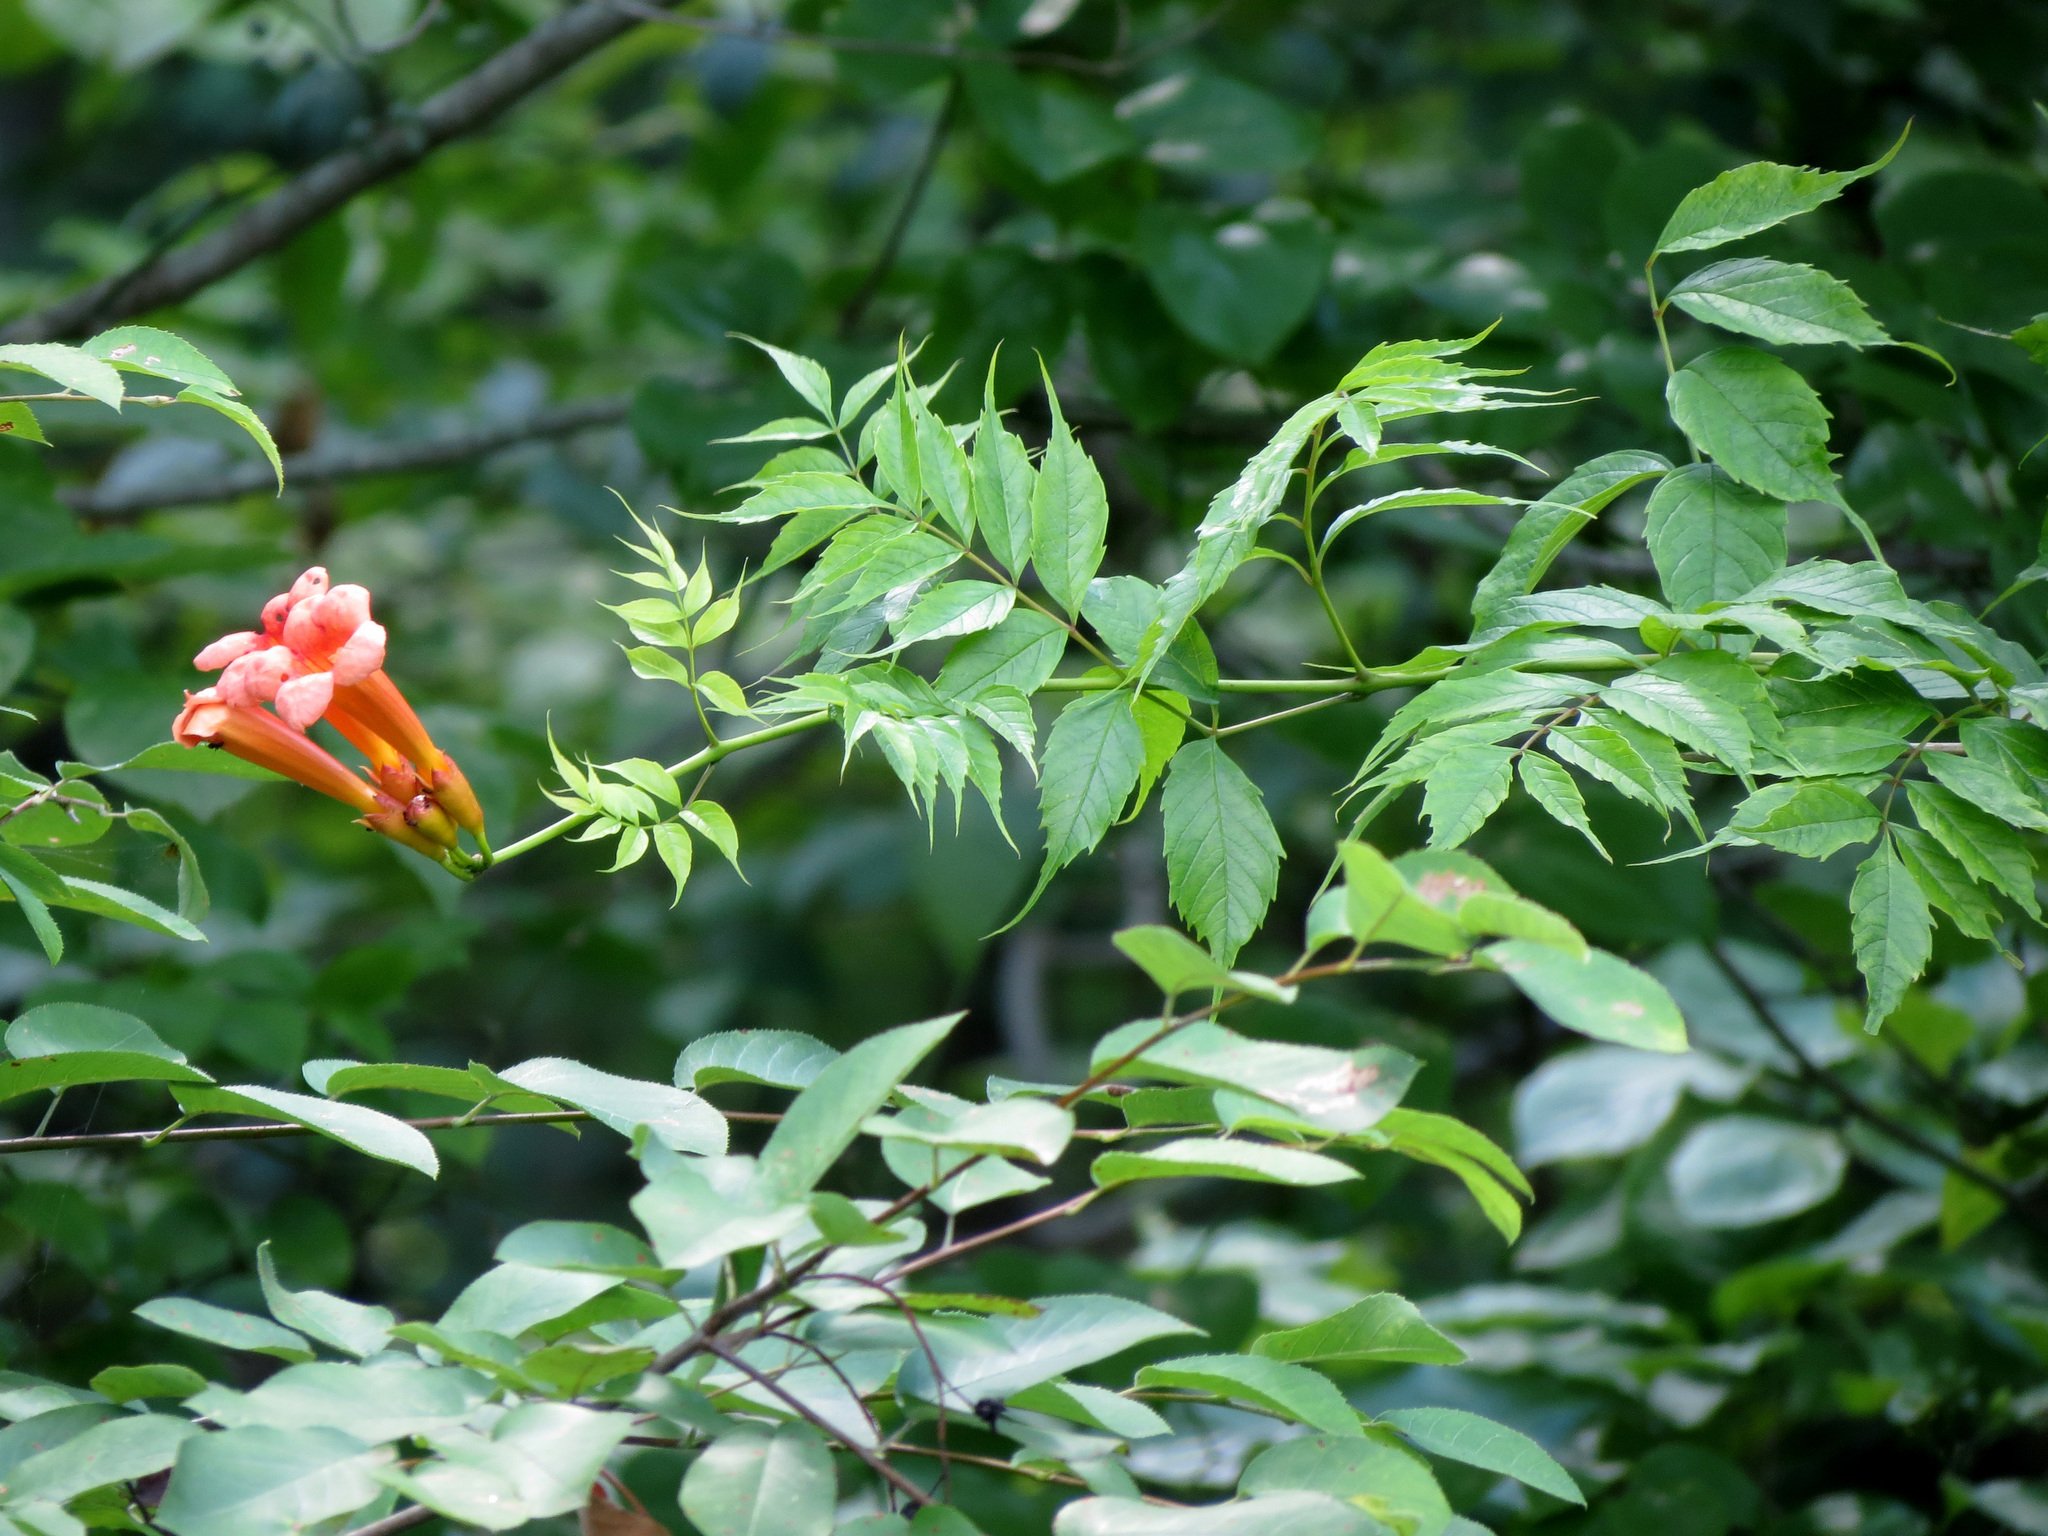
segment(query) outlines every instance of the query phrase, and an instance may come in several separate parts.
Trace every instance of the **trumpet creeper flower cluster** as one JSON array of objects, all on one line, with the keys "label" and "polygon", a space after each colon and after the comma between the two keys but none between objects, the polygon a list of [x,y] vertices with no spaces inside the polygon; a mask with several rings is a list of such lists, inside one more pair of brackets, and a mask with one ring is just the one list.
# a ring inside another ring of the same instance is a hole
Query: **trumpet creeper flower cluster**
[{"label": "trumpet creeper flower cluster", "polygon": [[[198,669],[222,673],[215,685],[190,693],[173,726],[174,739],[186,747],[213,746],[270,769],[361,811],[360,823],[466,876],[490,858],[480,805],[455,761],[433,743],[416,713],[384,671],[387,631],[370,617],[370,593],[358,584],[330,586],[328,571],[316,565],[263,606],[260,629],[226,635],[205,647],[194,659]],[[323,718],[368,760],[358,776],[304,733]],[[458,829],[470,832],[482,856],[474,859],[458,847]]]}]

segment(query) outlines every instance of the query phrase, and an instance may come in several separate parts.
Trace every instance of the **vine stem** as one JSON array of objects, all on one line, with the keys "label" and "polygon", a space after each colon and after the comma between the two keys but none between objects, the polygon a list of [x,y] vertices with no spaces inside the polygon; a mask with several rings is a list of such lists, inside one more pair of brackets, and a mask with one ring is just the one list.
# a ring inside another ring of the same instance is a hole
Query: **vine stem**
[{"label": "vine stem", "polygon": [[1718,968],[1797,1067],[1799,1076],[1829,1093],[1852,1115],[1865,1121],[1889,1139],[1936,1162],[1955,1175],[1977,1185],[2037,1224],[2029,1193],[2008,1184],[1938,1145],[1873,1105],[1831,1071],[1810,1058],[1776,1017],[1775,1010],[1727,955],[1721,942],[1708,945],[1708,953]]}]

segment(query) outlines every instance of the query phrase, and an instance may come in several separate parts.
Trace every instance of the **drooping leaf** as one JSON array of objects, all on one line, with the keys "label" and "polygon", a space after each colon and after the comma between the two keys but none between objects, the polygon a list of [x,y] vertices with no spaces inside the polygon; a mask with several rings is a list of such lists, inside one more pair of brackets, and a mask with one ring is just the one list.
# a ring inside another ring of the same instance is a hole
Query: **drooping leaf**
[{"label": "drooping leaf", "polygon": [[678,1057],[674,1073],[677,1086],[697,1090],[722,1082],[745,1082],[780,1088],[803,1089],[840,1054],[809,1035],[783,1030],[744,1030],[712,1033],[691,1042]]},{"label": "drooping leaf", "polygon": [[386,1347],[394,1322],[392,1312],[382,1307],[366,1306],[314,1289],[292,1292],[279,1278],[271,1251],[271,1242],[266,1241],[257,1247],[258,1276],[267,1306],[280,1325],[339,1351],[365,1359]]},{"label": "drooping leaf", "polygon": [[1022,440],[1004,428],[995,398],[996,357],[992,355],[985,389],[983,410],[977,430],[971,469],[976,524],[993,557],[1014,577],[1021,579],[1031,555],[1036,475]]},{"label": "drooping leaf", "polygon": [[1130,693],[1121,690],[1085,696],[1063,710],[1048,736],[1041,760],[1040,819],[1045,832],[1045,855],[1037,885],[1025,906],[1033,904],[1057,871],[1097,845],[1123,807],[1136,784],[1144,763],[1144,740],[1132,709]]},{"label": "drooping leaf", "polygon": [[1877,836],[1882,824],[1878,813],[1867,797],[1839,781],[1817,781],[1776,783],[1758,791],[1737,807],[1729,823],[1730,831],[1802,858],[1822,859],[1850,844],[1866,842]]},{"label": "drooping leaf", "polygon": [[173,1084],[173,1092],[186,1115],[223,1113],[245,1115],[272,1122],[280,1120],[298,1124],[375,1158],[408,1166],[432,1178],[438,1177],[439,1163],[431,1143],[421,1132],[392,1116],[361,1106],[273,1089],[261,1085],[191,1086],[181,1082]]},{"label": "drooping leaf", "polygon": [[1194,930],[1226,966],[1257,929],[1275,893],[1282,850],[1259,790],[1213,738],[1189,742],[1172,757],[1162,804],[1170,897]]},{"label": "drooping leaf", "polygon": [[1859,867],[1850,894],[1851,931],[1857,964],[1869,991],[1864,1027],[1873,1034],[1898,1006],[1908,986],[1920,976],[1931,954],[1932,920],[1926,898],[1887,837]]},{"label": "drooping leaf", "polygon": [[1554,820],[1581,833],[1602,857],[1612,860],[1594,832],[1587,816],[1582,795],[1576,783],[1565,769],[1550,759],[1531,752],[1524,752],[1517,760],[1518,777],[1524,789]]},{"label": "drooping leaf", "polygon": [[1390,1424],[1424,1451],[1515,1479],[1559,1499],[1584,1506],[1586,1500],[1575,1481],[1538,1443],[1523,1433],[1468,1411],[1454,1408],[1429,1407],[1392,1410],[1380,1416],[1380,1422]]},{"label": "drooping leaf", "polygon": [[720,1155],[726,1150],[726,1122],[720,1114],[693,1093],[673,1086],[619,1077],[564,1058],[537,1058],[503,1070],[503,1080],[549,1099],[574,1105],[629,1138],[642,1124],[672,1149],[702,1155]]}]

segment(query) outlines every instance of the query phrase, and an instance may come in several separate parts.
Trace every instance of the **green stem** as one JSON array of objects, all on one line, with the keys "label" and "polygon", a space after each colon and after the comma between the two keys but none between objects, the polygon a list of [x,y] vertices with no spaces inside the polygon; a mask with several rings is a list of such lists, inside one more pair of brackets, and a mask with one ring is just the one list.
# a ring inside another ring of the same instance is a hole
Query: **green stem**
[{"label": "green stem", "polygon": [[1324,445],[1322,429],[1318,427],[1311,441],[1306,469],[1304,506],[1300,525],[1304,540],[1307,559],[1306,577],[1343,649],[1355,674],[1361,678],[1367,676],[1367,670],[1327,590],[1314,523],[1314,502],[1321,488],[1317,485],[1316,475]]},{"label": "green stem", "polygon": [[[737,751],[800,733],[826,723],[832,718],[827,710],[793,719],[760,731],[722,740],[665,769],[671,776],[678,778],[719,761]],[[594,817],[597,812],[572,814],[498,851],[494,863],[501,863],[551,841]]]}]

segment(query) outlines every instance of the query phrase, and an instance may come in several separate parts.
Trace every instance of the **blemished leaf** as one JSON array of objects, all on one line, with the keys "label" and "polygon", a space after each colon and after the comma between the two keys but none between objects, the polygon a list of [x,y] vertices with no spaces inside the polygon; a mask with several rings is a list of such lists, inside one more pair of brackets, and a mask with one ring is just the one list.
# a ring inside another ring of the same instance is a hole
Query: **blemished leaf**
[{"label": "blemished leaf", "polygon": [[858,1134],[861,1123],[885,1103],[892,1092],[963,1016],[955,1014],[919,1023],[901,1026],[868,1038],[824,1067],[789,1107],[759,1155],[756,1181],[766,1202],[803,1200]]},{"label": "blemished leaf", "polygon": [[1198,936],[1226,966],[1257,930],[1276,891],[1282,848],[1258,788],[1215,740],[1204,738],[1184,745],[1172,758],[1162,802],[1170,899]]},{"label": "blemished leaf", "polygon": [[1184,1138],[1142,1151],[1109,1150],[1097,1156],[1089,1172],[1097,1187],[1106,1189],[1134,1181],[1158,1178],[1203,1177],[1313,1187],[1359,1178],[1357,1171],[1341,1161],[1320,1154],[1274,1145],[1234,1139]]},{"label": "blemished leaf", "polygon": [[439,1161],[427,1137],[403,1121],[363,1106],[286,1092],[260,1085],[200,1086],[174,1083],[173,1092],[186,1115],[225,1113],[252,1116],[271,1122],[282,1120],[298,1124],[375,1158],[408,1166],[432,1178],[438,1178]]},{"label": "blemished leaf", "polygon": [[249,1426],[192,1436],[181,1442],[168,1488],[152,1519],[175,1536],[272,1536],[281,1531],[308,1529],[369,1502],[382,1490],[370,1471],[381,1461],[362,1440],[335,1428],[280,1429],[267,1426]]},{"label": "blemished leaf", "polygon": [[1256,1356],[1290,1362],[1345,1361],[1450,1365],[1461,1363],[1466,1357],[1463,1349],[1428,1323],[1408,1300],[1389,1291],[1368,1296],[1335,1314],[1305,1326],[1263,1334],[1254,1340],[1249,1351]]},{"label": "blemished leaf", "polygon": [[1349,840],[1338,846],[1345,873],[1345,934],[1361,944],[1393,943],[1435,954],[1461,954],[1471,946],[1471,936],[1454,915],[1415,896],[1406,878],[1370,844]]},{"label": "blemished leaf", "polygon": [[1907,987],[1921,975],[1931,954],[1933,922],[1926,898],[1887,837],[1859,867],[1850,892],[1851,936],[1857,964],[1868,991],[1864,1028],[1874,1034],[1904,998]]},{"label": "blemished leaf", "polygon": [[504,1080],[534,1093],[581,1108],[620,1134],[631,1137],[637,1126],[644,1125],[671,1150],[714,1156],[726,1151],[726,1123],[723,1116],[693,1093],[670,1085],[620,1077],[562,1058],[537,1058],[508,1068],[501,1074]]},{"label": "blemished leaf", "polygon": [[830,1453],[818,1433],[807,1424],[787,1423],[771,1431],[753,1424],[717,1439],[691,1465],[679,1494],[683,1511],[703,1536],[830,1536],[837,1491]]},{"label": "blemished leaf", "polygon": [[1069,431],[1048,374],[1044,384],[1052,423],[1046,449],[1040,461],[1032,496],[1032,558],[1038,578],[1048,595],[1070,614],[1078,613],[1090,581],[1094,578],[1104,556],[1108,514],[1106,494],[1099,472]]},{"label": "blemished leaf", "polygon": [[1137,1372],[1136,1385],[1187,1389],[1251,1403],[1333,1435],[1362,1435],[1359,1417],[1328,1378],[1307,1367],[1257,1356],[1221,1354],[1178,1358],[1144,1366]]},{"label": "blemished leaf", "polygon": [[1694,445],[1735,479],[1769,497],[1786,502],[1817,500],[1843,505],[1828,449],[1828,412],[1811,385],[1777,357],[1746,347],[1728,346],[1697,357],[1671,377],[1666,392],[1673,419]]},{"label": "blemished leaf", "polygon": [[1532,752],[1524,752],[1517,760],[1517,775],[1524,789],[1554,820],[1579,832],[1610,863],[1611,857],[1594,832],[1586,813],[1583,796],[1568,771],[1552,760]]},{"label": "blemished leaf", "polygon": [[1697,610],[1707,603],[1732,601],[1750,592],[1784,567],[1786,556],[1786,508],[1782,502],[1745,487],[1718,465],[1691,463],[1666,474],[1650,493],[1644,535],[1655,563],[1666,600],[1678,611]]},{"label": "blemished leaf", "polygon": [[162,1328],[221,1347],[267,1354],[290,1361],[312,1360],[314,1352],[303,1335],[262,1317],[227,1309],[191,1298],[168,1296],[150,1300],[135,1309],[133,1316]]},{"label": "blemished leaf", "polygon": [[1428,1407],[1393,1410],[1380,1415],[1379,1422],[1389,1424],[1426,1452],[1504,1475],[1565,1501],[1583,1506],[1586,1498],[1568,1473],[1533,1438],[1469,1411],[1451,1408]]},{"label": "blemished leaf", "polygon": [[189,342],[172,333],[151,327],[128,325],[103,331],[80,345],[80,349],[92,357],[109,363],[117,370],[170,379],[185,384],[202,386],[228,397],[241,393],[222,370]]},{"label": "blemished leaf", "polygon": [[931,1356],[935,1356],[940,1379],[933,1378],[933,1360],[921,1349],[911,1350],[898,1377],[900,1391],[935,1402],[944,1382],[945,1405],[967,1411],[982,1398],[1002,1398],[1153,1339],[1204,1331],[1167,1313],[1121,1297],[1085,1294],[1030,1298],[1038,1313],[1030,1318],[999,1316],[928,1323]]},{"label": "blemished leaf", "polygon": [[1756,1116],[1730,1114],[1695,1126],[1673,1155],[1666,1171],[1679,1216],[1693,1225],[1710,1228],[1744,1228],[1779,1220],[1809,1209],[1830,1197],[1839,1186],[1849,1157],[1832,1131]]},{"label": "blemished leaf", "polygon": [[1776,783],[1758,791],[1737,807],[1728,824],[1732,832],[1802,858],[1822,859],[1852,844],[1867,842],[1878,835],[1882,824],[1878,813],[1867,797],[1848,785],[1832,780]]},{"label": "blemished leaf", "polygon": [[1684,1021],[1666,989],[1655,978],[1602,950],[1589,950],[1581,959],[1565,950],[1524,938],[1489,945],[1478,957],[1488,966],[1505,974],[1547,1014],[1565,1027],[1593,1037],[1646,1050],[1681,1052],[1688,1048]]},{"label": "blemished leaf", "polygon": [[0,403],[0,437],[47,445],[48,441],[32,408],[25,402]]},{"label": "blemished leaf", "polygon": [[1416,1058],[1394,1047],[1376,1044],[1348,1051],[1252,1038],[1205,1019],[1187,1023],[1161,1038],[1158,1020],[1138,1020],[1112,1031],[1096,1042],[1089,1068],[1098,1073],[1136,1053],[1119,1074],[1253,1094],[1283,1107],[1310,1125],[1332,1134],[1349,1135],[1372,1128],[1400,1101],[1420,1065]]},{"label": "blemished leaf", "polygon": [[779,1029],[715,1032],[691,1042],[678,1057],[674,1074],[677,1087],[699,1090],[718,1083],[742,1082],[787,1089],[806,1089],[839,1053],[809,1035]]},{"label": "blemished leaf", "polygon": [[1848,284],[1817,268],[1762,258],[1738,258],[1705,267],[1671,288],[1666,298],[1694,318],[1776,344],[1799,345],[1843,344],[1856,348],[1889,344],[1890,338]]},{"label": "blemished leaf", "polygon": [[1888,165],[1904,142],[1905,132],[1878,161],[1851,171],[1827,172],[1769,162],[1753,162],[1722,173],[1711,182],[1688,193],[1670,217],[1656,241],[1655,253],[1708,249],[1753,234],[1811,210],[1840,195],[1846,187]]}]

